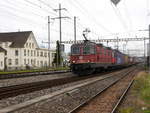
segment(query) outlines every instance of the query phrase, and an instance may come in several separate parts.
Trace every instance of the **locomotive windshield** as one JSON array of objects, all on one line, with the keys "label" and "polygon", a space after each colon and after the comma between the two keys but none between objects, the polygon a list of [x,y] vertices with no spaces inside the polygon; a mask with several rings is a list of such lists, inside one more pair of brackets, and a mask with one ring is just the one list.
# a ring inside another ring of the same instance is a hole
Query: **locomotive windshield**
[{"label": "locomotive windshield", "polygon": [[71,53],[72,55],[76,55],[80,54],[80,47],[78,46],[72,46],[71,49]]},{"label": "locomotive windshield", "polygon": [[85,45],[83,48],[83,54],[95,54],[95,49],[94,45]]}]

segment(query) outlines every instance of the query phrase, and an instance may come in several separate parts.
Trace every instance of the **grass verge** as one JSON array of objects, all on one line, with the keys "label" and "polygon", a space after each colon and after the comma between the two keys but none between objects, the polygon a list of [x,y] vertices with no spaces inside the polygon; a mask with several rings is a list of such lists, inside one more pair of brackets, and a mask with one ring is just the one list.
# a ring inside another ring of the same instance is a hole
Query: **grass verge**
[{"label": "grass verge", "polygon": [[149,74],[144,72],[140,72],[135,79],[135,81],[132,88],[130,92],[131,94],[130,93],[131,97],[126,99],[129,101],[125,103],[127,104],[124,106],[127,106],[119,109],[119,113],[150,113],[150,76]]},{"label": "grass verge", "polygon": [[65,70],[69,70],[69,67],[59,67],[55,68],[51,68],[47,69],[46,68],[40,69],[36,69],[26,70],[22,70],[8,71],[0,71],[0,75],[5,74],[10,74],[23,73],[37,72],[46,71],[54,71]]}]

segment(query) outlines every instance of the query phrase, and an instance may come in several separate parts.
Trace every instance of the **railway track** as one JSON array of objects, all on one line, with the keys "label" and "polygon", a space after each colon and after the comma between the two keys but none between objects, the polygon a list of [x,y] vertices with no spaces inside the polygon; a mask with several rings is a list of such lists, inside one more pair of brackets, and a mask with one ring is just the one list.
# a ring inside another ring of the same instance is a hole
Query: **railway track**
[{"label": "railway track", "polygon": [[116,81],[112,84],[107,87],[103,90],[99,92],[98,93],[87,100],[79,105],[69,112],[70,113],[115,113],[115,111],[121,102],[122,100],[134,81],[134,79],[133,79],[135,75],[138,71],[137,70],[135,71],[132,70],[127,73],[122,77]]},{"label": "railway track", "polygon": [[[133,72],[133,68],[129,68],[127,69],[126,69],[112,73],[107,74],[101,77],[102,76],[98,76],[91,78],[88,79],[83,82],[82,81],[78,82],[78,84],[72,86],[64,88],[46,95],[40,96],[42,97],[37,97],[19,104],[9,106],[0,110],[1,113],[12,112],[12,113],[15,111],[20,113],[29,112],[34,112],[53,113],[61,113],[59,112],[67,113],[71,113],[71,111],[74,112],[77,108],[78,110],[79,103],[81,103],[80,105],[84,103],[85,103],[85,99],[86,99],[90,100],[93,95],[98,94],[97,91],[100,92],[98,91],[102,92],[103,89],[107,89],[107,86],[108,88],[110,84],[115,84],[115,82],[126,76],[127,71],[129,74],[132,70]],[[40,102],[44,103],[43,102],[44,100],[47,101],[43,106]],[[44,107],[48,105],[48,109]],[[22,92],[26,93],[24,91],[20,91],[18,92]],[[28,90],[33,90],[32,88]],[[2,94],[7,95],[6,93],[4,94],[4,93]],[[62,101],[63,100],[65,101],[65,103]],[[64,112],[63,110],[62,108],[64,108]],[[61,96],[65,95],[64,96],[64,97]],[[94,112],[89,112],[92,113]],[[79,76],[78,78],[80,78]],[[69,84],[67,85],[69,86]],[[0,93],[1,95],[1,91]],[[14,91],[13,93],[15,93]],[[53,99],[54,98],[56,99]],[[62,102],[62,105],[61,103]],[[32,107],[29,107],[30,106]],[[44,109],[41,109],[42,108]],[[60,110],[62,111],[59,111]]]},{"label": "railway track", "polygon": [[63,70],[59,71],[48,71],[42,72],[44,71],[40,72],[34,72],[22,73],[8,74],[0,74],[0,80],[4,79],[8,79],[19,78],[28,77],[35,76],[44,75],[53,74],[66,73],[71,71],[69,70]]},{"label": "railway track", "polygon": [[17,96],[17,95],[29,93],[35,91],[44,89],[56,86],[61,85],[68,83],[73,82],[80,80],[85,79],[85,77],[80,77],[82,78],[76,77],[65,77],[67,78],[56,79],[44,81],[37,82],[27,83],[28,84],[15,85],[11,86],[3,87],[0,88],[0,99],[4,99],[5,98]]},{"label": "railway track", "polygon": [[[5,87],[1,87],[0,90],[0,100],[6,98],[12,97],[22,94],[26,94],[31,92],[40,90],[53,87],[56,86],[64,85],[65,84],[78,81],[87,79],[95,77],[100,74],[95,74],[93,77],[92,75],[79,77],[78,76],[68,77],[55,79],[43,81],[29,83],[16,85],[9,86]],[[117,71],[114,71],[110,72],[105,72],[101,73],[101,75],[105,75],[113,72],[116,73],[114,72],[119,72]]]}]

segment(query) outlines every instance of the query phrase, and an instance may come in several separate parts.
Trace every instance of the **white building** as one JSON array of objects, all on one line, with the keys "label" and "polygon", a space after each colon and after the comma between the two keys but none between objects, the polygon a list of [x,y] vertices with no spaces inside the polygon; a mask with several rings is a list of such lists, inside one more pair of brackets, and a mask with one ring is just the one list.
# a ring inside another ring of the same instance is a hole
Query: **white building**
[{"label": "white building", "polygon": [[[34,68],[40,68],[47,67],[49,64],[49,60],[48,53],[49,53],[48,49],[43,48],[39,48],[39,47],[32,31],[27,31],[23,32],[14,32],[4,33],[0,33],[0,46],[3,50],[2,52],[0,49],[0,65],[1,67],[1,61],[1,59],[3,63],[2,64],[4,64],[4,66],[0,68],[1,70],[5,68],[6,69],[10,70],[17,69]],[[56,50],[50,50],[50,66],[52,66],[52,62],[54,57],[55,51]]]}]

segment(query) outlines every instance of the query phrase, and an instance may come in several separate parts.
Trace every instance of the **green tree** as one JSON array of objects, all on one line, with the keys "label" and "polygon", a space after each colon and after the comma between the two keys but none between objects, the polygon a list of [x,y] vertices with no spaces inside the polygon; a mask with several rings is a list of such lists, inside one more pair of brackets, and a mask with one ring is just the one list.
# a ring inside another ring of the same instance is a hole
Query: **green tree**
[{"label": "green tree", "polygon": [[62,60],[61,53],[60,44],[58,40],[56,43],[56,51],[55,56],[53,62],[54,63],[55,63],[57,67],[60,66],[63,59]]}]

